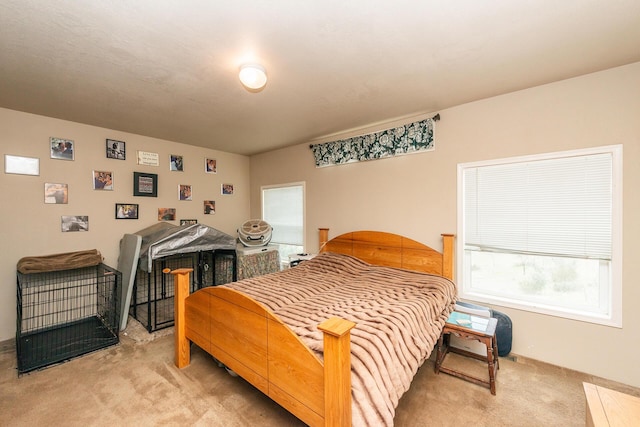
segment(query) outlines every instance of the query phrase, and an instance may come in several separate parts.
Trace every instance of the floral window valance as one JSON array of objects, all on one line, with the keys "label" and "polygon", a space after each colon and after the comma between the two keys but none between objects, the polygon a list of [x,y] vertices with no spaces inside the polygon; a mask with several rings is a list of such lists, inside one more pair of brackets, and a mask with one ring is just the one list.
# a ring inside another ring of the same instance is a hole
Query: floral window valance
[{"label": "floral window valance", "polygon": [[310,146],[314,155],[316,167],[320,167],[389,157],[434,150],[434,122],[440,119],[438,114],[434,117],[374,133],[345,139],[321,144],[314,144]]}]

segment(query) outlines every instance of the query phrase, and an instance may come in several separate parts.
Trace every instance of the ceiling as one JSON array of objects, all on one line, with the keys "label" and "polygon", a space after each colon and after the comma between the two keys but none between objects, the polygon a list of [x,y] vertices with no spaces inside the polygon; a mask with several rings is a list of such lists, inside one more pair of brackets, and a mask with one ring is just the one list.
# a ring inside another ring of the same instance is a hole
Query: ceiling
[{"label": "ceiling", "polygon": [[[0,107],[17,110],[234,153],[249,155],[300,143],[320,140],[371,125],[431,113],[468,102],[630,63],[640,61],[640,0],[454,0],[450,1],[418,0],[135,0],[92,1],[60,0],[0,0]],[[253,94],[242,87],[237,76],[240,64],[257,61],[266,68],[269,80],[263,91]]]}]

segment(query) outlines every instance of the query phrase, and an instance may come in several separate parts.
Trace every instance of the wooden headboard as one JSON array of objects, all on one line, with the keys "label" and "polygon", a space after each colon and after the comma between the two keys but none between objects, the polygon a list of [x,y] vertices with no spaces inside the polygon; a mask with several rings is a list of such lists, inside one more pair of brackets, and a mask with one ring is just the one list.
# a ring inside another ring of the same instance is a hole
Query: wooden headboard
[{"label": "wooden headboard", "polygon": [[372,231],[360,231],[345,233],[328,241],[328,228],[319,228],[319,252],[333,252],[351,255],[372,264],[394,267],[440,275],[453,281],[454,251],[454,234],[442,234],[443,240],[443,249],[442,253],[412,239],[391,233]]}]

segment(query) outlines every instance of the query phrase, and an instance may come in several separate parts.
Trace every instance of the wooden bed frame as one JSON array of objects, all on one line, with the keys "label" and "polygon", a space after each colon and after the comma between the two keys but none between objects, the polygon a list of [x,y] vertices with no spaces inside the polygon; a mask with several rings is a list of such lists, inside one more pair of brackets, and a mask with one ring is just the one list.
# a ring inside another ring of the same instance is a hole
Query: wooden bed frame
[{"label": "wooden bed frame", "polygon": [[[308,425],[313,426],[351,426],[351,384],[350,331],[356,324],[340,318],[331,318],[317,326],[324,334],[324,363],[271,311],[251,298],[237,291],[223,287],[206,287],[189,296],[189,275],[192,269],[179,269],[170,272],[175,275],[175,363],[180,369],[190,364],[190,341],[196,344]],[[349,232],[328,241],[328,229],[322,228],[320,232],[320,252],[328,251],[349,254],[373,264],[397,267],[440,275],[453,279],[453,234],[443,234],[443,253],[410,239],[390,233],[367,231]]]}]

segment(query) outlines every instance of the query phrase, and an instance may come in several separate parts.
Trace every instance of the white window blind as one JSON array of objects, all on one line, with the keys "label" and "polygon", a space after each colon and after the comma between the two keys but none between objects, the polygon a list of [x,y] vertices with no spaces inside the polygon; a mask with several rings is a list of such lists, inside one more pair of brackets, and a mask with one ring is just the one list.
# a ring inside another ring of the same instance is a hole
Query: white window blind
[{"label": "white window blind", "polygon": [[527,161],[514,162],[466,168],[463,173],[465,250],[495,251],[509,253],[538,254],[607,260],[612,260],[612,201],[613,197],[612,152]]},{"label": "white window blind", "polygon": [[272,227],[272,242],[282,244],[303,246],[304,242],[304,229],[303,225],[304,215],[304,200],[303,185],[292,185],[290,186],[276,187],[263,189],[263,220],[269,223]]}]

